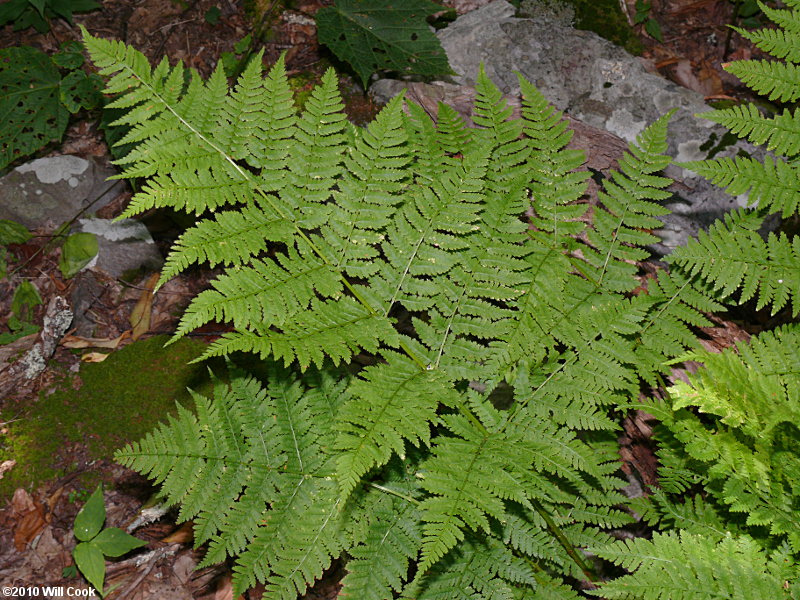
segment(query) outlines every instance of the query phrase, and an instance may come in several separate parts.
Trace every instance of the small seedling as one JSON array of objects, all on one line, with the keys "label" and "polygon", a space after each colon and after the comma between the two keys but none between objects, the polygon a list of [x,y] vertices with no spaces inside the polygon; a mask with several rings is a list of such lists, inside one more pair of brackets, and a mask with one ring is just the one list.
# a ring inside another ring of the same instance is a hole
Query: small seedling
[{"label": "small seedling", "polygon": [[114,527],[102,528],[106,518],[106,513],[103,500],[102,488],[99,484],[84,506],[76,516],[73,528],[73,534],[79,542],[73,551],[73,557],[77,568],[102,597],[105,574],[105,557],[120,557],[136,548],[146,545],[148,543],[126,533],[122,529]]}]

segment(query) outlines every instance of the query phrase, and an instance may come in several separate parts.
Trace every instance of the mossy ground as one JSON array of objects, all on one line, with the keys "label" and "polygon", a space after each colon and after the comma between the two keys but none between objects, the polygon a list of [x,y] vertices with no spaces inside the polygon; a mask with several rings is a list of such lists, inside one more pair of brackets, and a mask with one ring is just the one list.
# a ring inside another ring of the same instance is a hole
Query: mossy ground
[{"label": "mossy ground", "polygon": [[[32,490],[45,481],[65,474],[77,466],[74,462],[75,456],[86,460],[111,459],[115,450],[142,437],[169,414],[174,413],[176,402],[192,404],[186,387],[207,393],[209,387],[206,364],[186,364],[200,355],[205,347],[203,343],[185,338],[165,348],[166,336],[159,336],[136,342],[112,354],[104,362],[83,364],[79,372],[80,386],[73,386],[72,377],[65,377],[61,385],[52,391],[43,392],[35,403],[25,408],[7,407],[0,415],[0,423],[7,422],[7,433],[0,437],[0,462],[13,458],[18,464],[0,480],[0,504],[18,487]],[[83,482],[90,484],[91,475]]]}]

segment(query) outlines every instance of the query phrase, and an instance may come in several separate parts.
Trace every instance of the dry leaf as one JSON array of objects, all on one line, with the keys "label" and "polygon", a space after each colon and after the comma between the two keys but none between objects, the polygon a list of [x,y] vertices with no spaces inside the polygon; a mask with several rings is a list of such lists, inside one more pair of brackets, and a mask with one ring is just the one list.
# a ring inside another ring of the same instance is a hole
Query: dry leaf
[{"label": "dry leaf", "polygon": [[160,541],[164,543],[190,543],[193,539],[193,522],[186,522],[177,529]]},{"label": "dry leaf", "polygon": [[15,547],[19,552],[23,552],[27,546],[39,533],[46,525],[46,521],[43,506],[35,501],[24,489],[17,489],[12,499],[12,506],[15,512],[18,516],[17,521],[17,525],[14,532],[14,543]]},{"label": "dry leaf", "polygon": [[5,473],[9,471],[17,464],[15,460],[4,460],[0,465],[0,479],[2,479]]},{"label": "dry leaf", "polygon": [[81,361],[88,363],[97,363],[102,362],[111,354],[107,353],[94,352],[90,352],[81,356]]},{"label": "dry leaf", "polygon": [[233,591],[231,574],[225,574],[220,578],[213,600],[233,600]]},{"label": "dry leaf", "polygon": [[61,343],[64,347],[73,349],[92,348],[100,348],[117,349],[123,341],[130,337],[130,332],[126,331],[116,338],[112,339],[100,338],[91,338],[69,335],[64,336]]},{"label": "dry leaf", "polygon": [[130,317],[130,322],[132,326],[132,339],[136,340],[149,330],[154,293],[153,291],[159,279],[160,275],[156,273],[150,276],[145,283],[143,292],[140,298],[134,307]]}]

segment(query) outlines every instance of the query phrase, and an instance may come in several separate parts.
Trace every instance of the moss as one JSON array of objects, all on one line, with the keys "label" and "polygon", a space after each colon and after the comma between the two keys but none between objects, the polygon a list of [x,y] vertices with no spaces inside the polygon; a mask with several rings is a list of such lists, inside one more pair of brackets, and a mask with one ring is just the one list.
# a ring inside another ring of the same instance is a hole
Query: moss
[{"label": "moss", "polygon": [[78,458],[82,461],[110,459],[117,448],[142,437],[169,414],[174,414],[176,400],[182,403],[190,400],[187,387],[206,393],[209,385],[205,365],[186,365],[201,354],[205,346],[200,342],[185,338],[165,348],[166,336],[159,336],[134,343],[112,354],[104,362],[81,365],[79,385],[72,385],[70,379],[66,377],[56,389],[41,394],[39,399],[22,414],[10,406],[0,416],[0,422],[8,422],[6,435],[0,438],[0,461],[14,459],[18,464],[0,480],[0,503],[18,487],[33,489],[48,479],[60,476],[79,466],[68,461]]}]

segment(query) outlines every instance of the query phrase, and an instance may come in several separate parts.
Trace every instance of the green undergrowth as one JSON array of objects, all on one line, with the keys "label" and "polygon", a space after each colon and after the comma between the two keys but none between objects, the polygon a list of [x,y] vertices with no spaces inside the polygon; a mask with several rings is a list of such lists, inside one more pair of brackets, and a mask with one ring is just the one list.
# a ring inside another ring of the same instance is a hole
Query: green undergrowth
[{"label": "green undergrowth", "polygon": [[[0,480],[0,502],[11,496],[16,488],[34,489],[47,480],[61,476],[78,464],[65,465],[69,457],[78,457],[82,460],[110,459],[116,449],[143,436],[168,414],[174,414],[177,402],[183,404],[190,399],[187,387],[194,389],[208,387],[206,365],[186,364],[200,355],[206,346],[201,342],[186,338],[164,349],[167,336],[158,336],[134,343],[112,354],[104,362],[82,364],[79,376],[80,386],[73,385],[72,377],[65,376],[54,390],[42,392],[38,401],[30,407],[8,406],[0,415],[0,423],[7,423],[8,432],[0,438],[0,462],[14,458],[18,464]],[[76,450],[75,443],[86,448]]]}]

